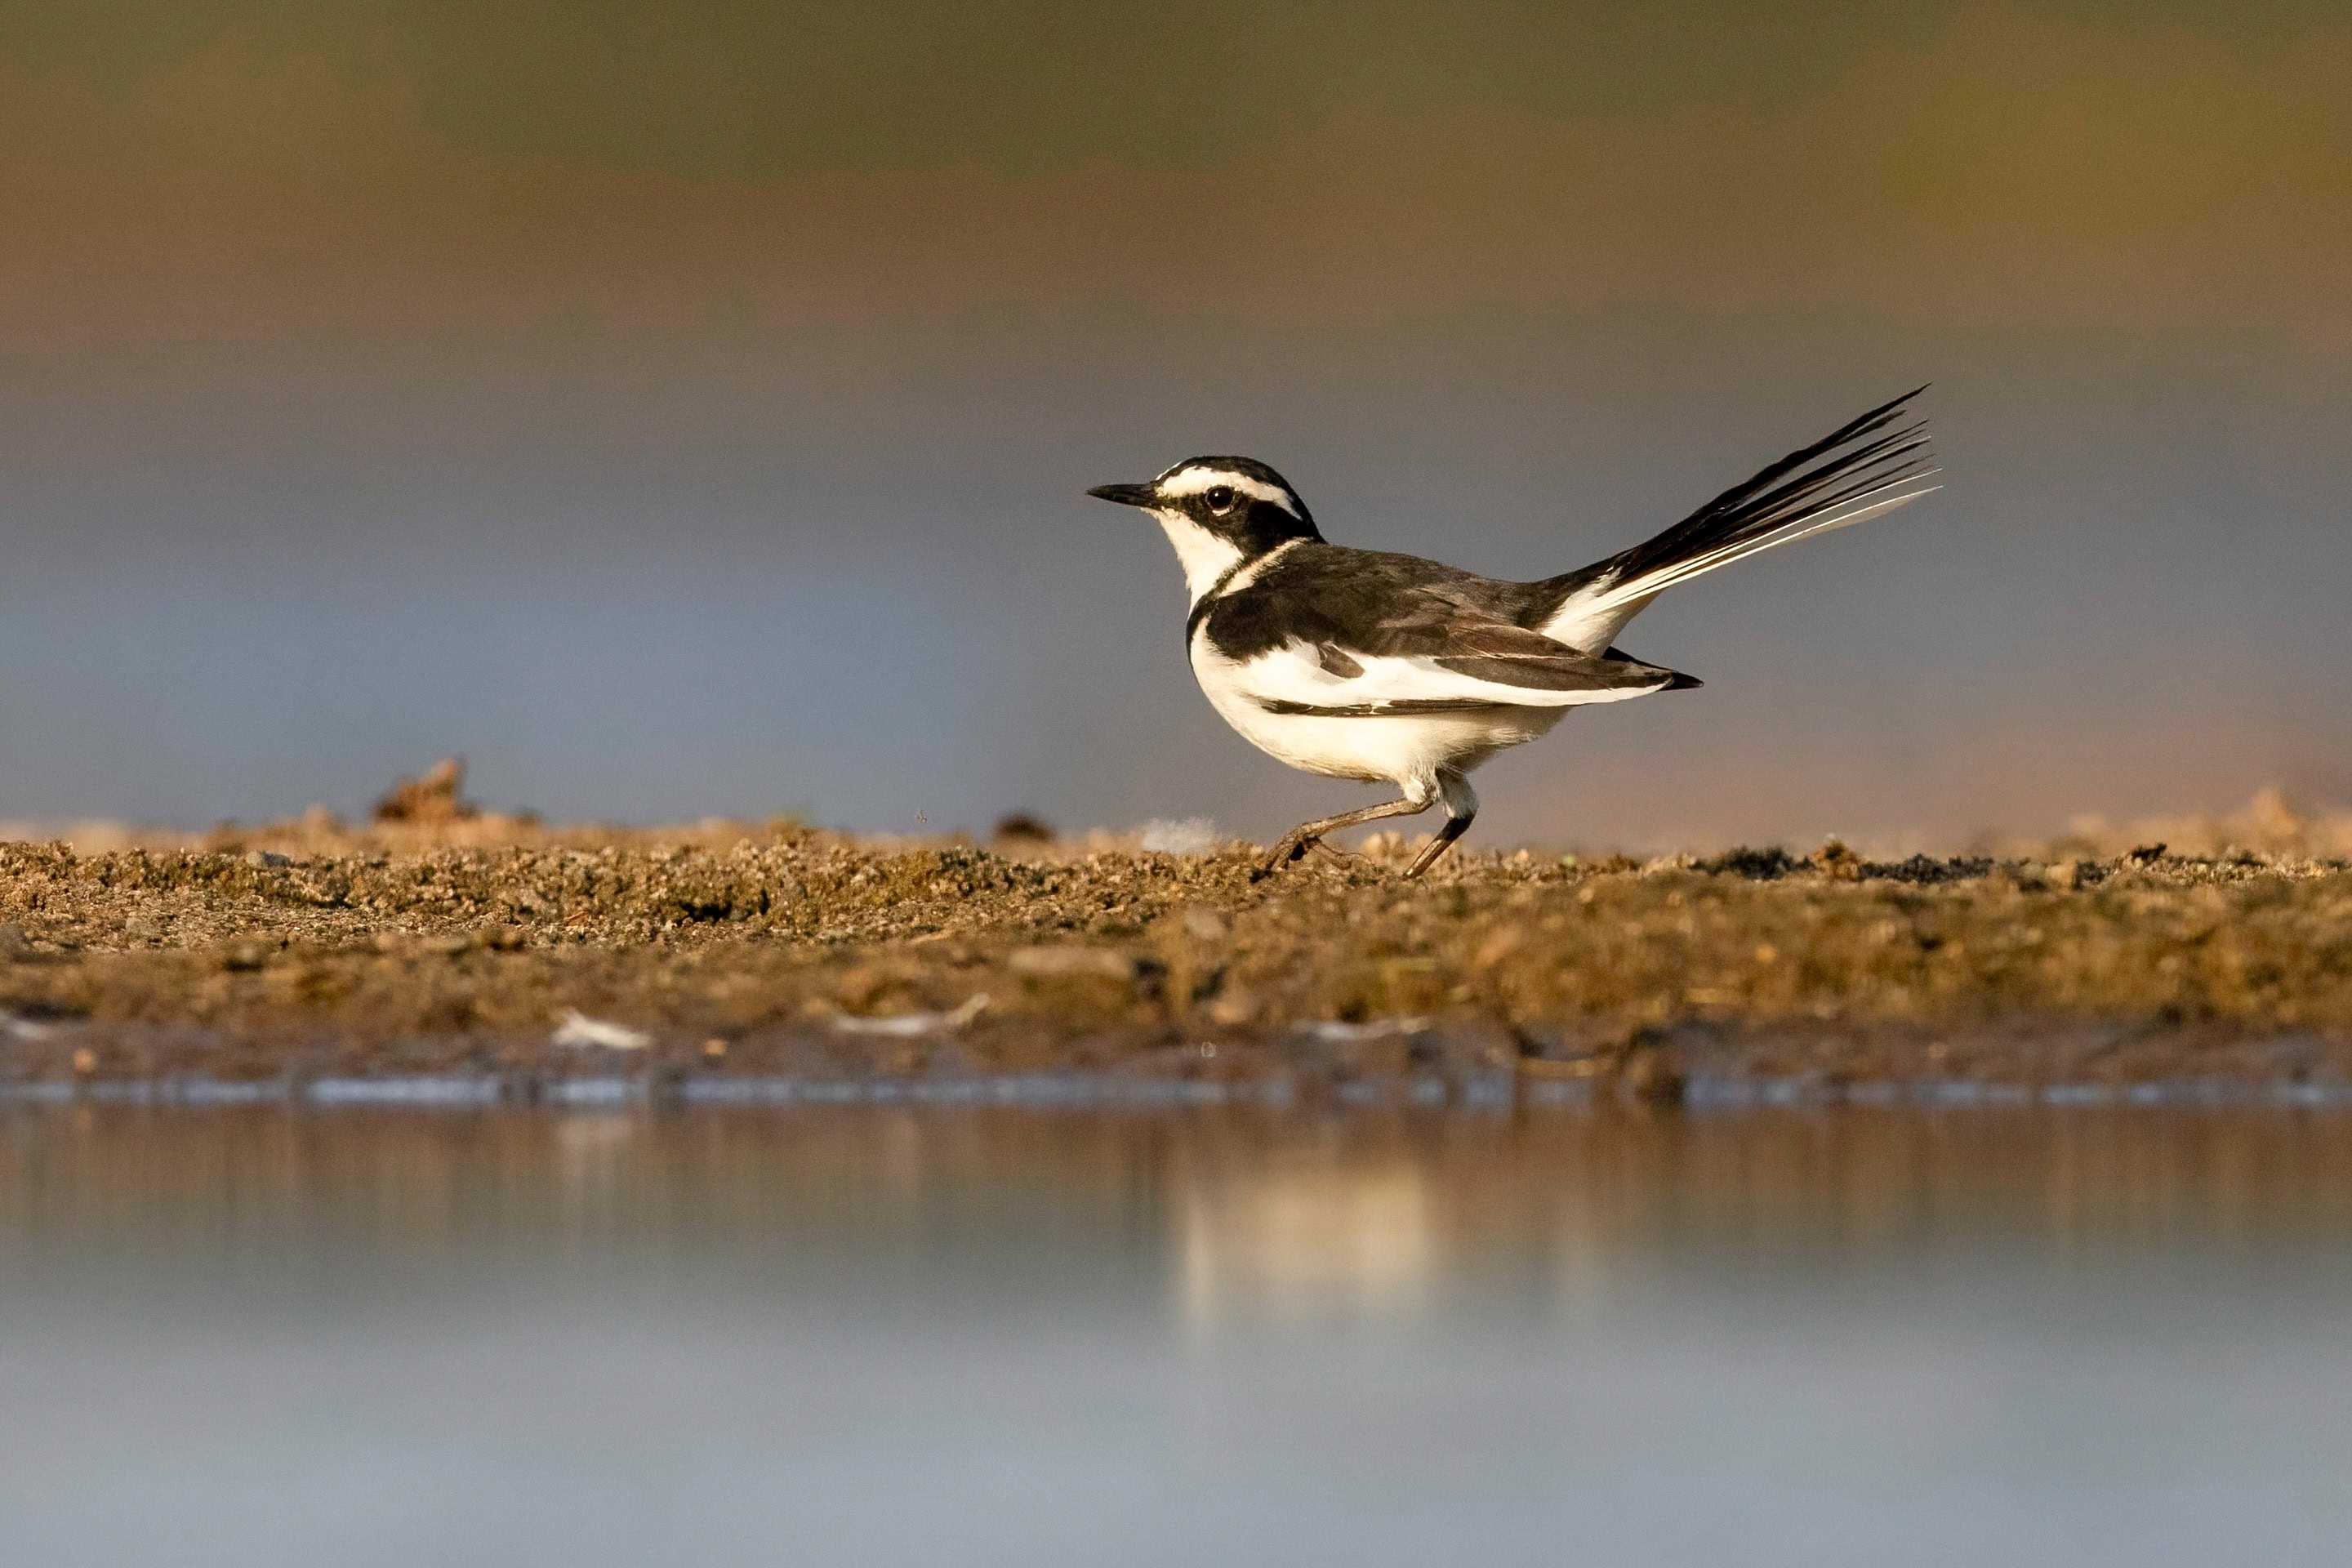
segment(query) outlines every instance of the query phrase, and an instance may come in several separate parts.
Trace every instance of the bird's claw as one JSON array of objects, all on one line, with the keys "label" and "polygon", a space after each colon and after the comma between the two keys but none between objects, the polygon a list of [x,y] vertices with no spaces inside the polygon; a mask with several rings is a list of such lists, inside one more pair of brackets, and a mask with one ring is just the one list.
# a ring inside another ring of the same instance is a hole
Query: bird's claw
[{"label": "bird's claw", "polygon": [[1310,847],[1319,847],[1320,838],[1294,839],[1286,838],[1252,872],[1251,880],[1255,882],[1270,876],[1286,865],[1304,858]]}]

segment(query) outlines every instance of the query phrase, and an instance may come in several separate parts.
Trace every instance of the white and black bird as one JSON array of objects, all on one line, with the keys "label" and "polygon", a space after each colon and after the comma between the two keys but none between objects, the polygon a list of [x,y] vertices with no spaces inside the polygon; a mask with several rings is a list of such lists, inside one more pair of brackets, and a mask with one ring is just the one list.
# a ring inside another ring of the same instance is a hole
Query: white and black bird
[{"label": "white and black bird", "polygon": [[1191,664],[1212,705],[1246,740],[1292,766],[1322,774],[1395,784],[1402,797],[1306,823],[1281,840],[1259,874],[1298,858],[1335,830],[1444,805],[1446,821],[1406,872],[1417,877],[1469,827],[1478,805],[1466,773],[1496,752],[1542,736],[1571,708],[1699,686],[1697,679],[1630,658],[1613,644],[1625,624],[1664,590],[1765,550],[1862,521],[1930,492],[1925,424],[1906,413],[1917,390],[1874,409],[1763,469],[1644,542],[1577,571],[1531,583],[1497,581],[1409,555],[1354,549],[1326,542],[1300,495],[1272,468],[1248,458],[1203,456],[1177,464],[1149,483],[1101,485],[1088,495],[1151,512],[1176,550],[1192,601],[1185,634]]}]

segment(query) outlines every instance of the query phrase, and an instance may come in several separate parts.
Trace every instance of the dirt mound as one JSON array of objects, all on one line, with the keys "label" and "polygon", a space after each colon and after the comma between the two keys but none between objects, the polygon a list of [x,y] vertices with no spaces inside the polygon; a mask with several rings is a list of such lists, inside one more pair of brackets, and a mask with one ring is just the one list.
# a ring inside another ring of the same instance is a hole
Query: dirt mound
[{"label": "dirt mound", "polygon": [[355,835],[299,823],[211,847],[81,853],[63,845],[0,844],[0,1079],[181,1072],[269,1076],[328,1059],[368,1072],[481,1056],[547,1058],[573,1016],[647,1041],[648,1059],[741,1068],[783,1052],[847,1052],[863,1062],[926,1062],[941,1051],[988,1070],[1181,1054],[1188,1071],[1238,1072],[1273,1050],[1380,1058],[1452,1051],[1529,1072],[1646,1074],[1670,1089],[1687,1070],[1657,1067],[1660,1040],[1734,1039],[1752,1068],[1800,1073],[2034,1071],[2062,1040],[2074,1067],[2126,1080],[2209,1068],[2257,1077],[2328,1072],[2352,1035],[2352,873],[2344,865],[2250,853],[2190,858],[2151,849],[2100,859],[1869,861],[1841,847],[1596,863],[1525,852],[1462,857],[1423,883],[1401,881],[1402,839],[1340,867],[1308,864],[1253,884],[1248,855],[1103,851],[1043,858],[952,843],[866,841],[799,828],[709,825],[689,842],[602,829],[529,829],[529,843],[400,848],[396,821]]},{"label": "dirt mound", "polygon": [[372,816],[378,823],[447,823],[479,817],[479,809],[461,797],[466,767],[461,758],[446,758],[417,778],[400,780],[373,807]]}]

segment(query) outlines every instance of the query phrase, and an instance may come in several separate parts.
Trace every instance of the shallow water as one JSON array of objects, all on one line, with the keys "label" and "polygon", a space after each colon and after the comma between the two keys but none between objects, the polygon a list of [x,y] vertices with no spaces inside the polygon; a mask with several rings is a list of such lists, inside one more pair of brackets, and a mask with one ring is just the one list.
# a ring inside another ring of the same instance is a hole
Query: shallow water
[{"label": "shallow water", "polygon": [[115,1107],[82,1105],[0,1110],[0,1564],[100,1564],[1214,1563],[2343,1563],[2352,1546],[2352,1112],[2172,1107],[1769,1110],[1714,1113],[876,1107],[577,1110]]}]

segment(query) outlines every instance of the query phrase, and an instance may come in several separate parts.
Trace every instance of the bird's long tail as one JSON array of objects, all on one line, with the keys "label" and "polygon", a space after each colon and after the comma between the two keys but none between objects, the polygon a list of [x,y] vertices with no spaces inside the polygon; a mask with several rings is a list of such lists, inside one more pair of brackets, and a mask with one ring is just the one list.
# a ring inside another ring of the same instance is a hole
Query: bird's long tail
[{"label": "bird's long tail", "polygon": [[1625,622],[1664,590],[1763,551],[1863,521],[1941,488],[1928,482],[1937,471],[1923,457],[1928,441],[1924,419],[1906,420],[1906,405],[1926,388],[1921,387],[1860,416],[1829,436],[1779,460],[1646,542],[1577,573],[1549,582],[1563,596],[1537,629],[1562,643],[1597,652],[1608,647]]}]

